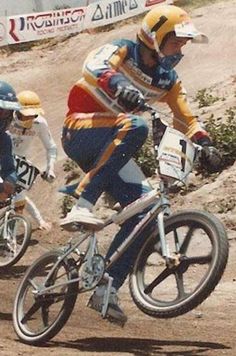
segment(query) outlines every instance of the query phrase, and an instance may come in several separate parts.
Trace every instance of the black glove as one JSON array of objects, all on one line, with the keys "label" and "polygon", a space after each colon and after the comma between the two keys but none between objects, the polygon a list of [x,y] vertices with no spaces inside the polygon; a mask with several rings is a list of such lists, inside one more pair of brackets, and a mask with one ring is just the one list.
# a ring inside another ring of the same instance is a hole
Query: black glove
[{"label": "black glove", "polygon": [[214,173],[220,171],[220,170],[222,166],[222,157],[219,151],[214,147],[205,145],[206,146],[203,146],[201,153],[200,161],[202,166],[210,173]]},{"label": "black glove", "polygon": [[125,110],[130,111],[141,108],[144,104],[145,100],[143,94],[138,89],[131,85],[125,86],[119,86],[119,84],[116,93],[116,97],[118,97],[118,102]]}]

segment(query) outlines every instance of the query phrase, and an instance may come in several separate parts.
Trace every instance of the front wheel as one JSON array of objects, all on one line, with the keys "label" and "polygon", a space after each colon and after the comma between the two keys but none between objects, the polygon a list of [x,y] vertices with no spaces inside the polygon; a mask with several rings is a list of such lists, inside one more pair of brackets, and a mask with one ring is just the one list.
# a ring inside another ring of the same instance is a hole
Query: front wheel
[{"label": "front wheel", "polygon": [[196,307],[206,299],[214,289],[220,280],[227,263],[229,246],[226,232],[223,225],[216,217],[209,213],[200,211],[184,211],[174,214],[165,220],[165,232],[168,243],[173,256],[173,263],[168,266],[162,256],[158,232],[149,237],[141,249],[135,263],[129,282],[130,289],[133,300],[140,310],[151,316],[161,318],[169,318],[184,314]]},{"label": "front wheel", "polygon": [[13,316],[13,324],[17,335],[23,342],[32,345],[39,345],[49,340],[59,332],[70,316],[76,302],[78,291],[78,279],[74,283],[70,283],[72,279],[76,279],[78,275],[74,260],[70,259],[63,259],[60,261],[61,251],[51,251],[38,258],[28,270],[18,288],[14,303]]},{"label": "front wheel", "polygon": [[26,250],[29,245],[32,230],[30,222],[22,215],[10,215],[6,221],[3,221],[0,227],[0,268],[9,267],[17,263],[24,254]]}]

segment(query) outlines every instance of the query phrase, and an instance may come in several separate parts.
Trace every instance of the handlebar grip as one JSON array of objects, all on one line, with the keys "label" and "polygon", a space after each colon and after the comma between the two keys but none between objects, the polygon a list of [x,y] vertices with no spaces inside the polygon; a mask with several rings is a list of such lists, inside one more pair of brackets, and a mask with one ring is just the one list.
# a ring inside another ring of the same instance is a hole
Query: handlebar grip
[{"label": "handlebar grip", "polygon": [[139,109],[143,111],[150,111],[152,110],[153,112],[154,108],[152,108],[149,104],[144,101],[140,101],[139,105]]}]

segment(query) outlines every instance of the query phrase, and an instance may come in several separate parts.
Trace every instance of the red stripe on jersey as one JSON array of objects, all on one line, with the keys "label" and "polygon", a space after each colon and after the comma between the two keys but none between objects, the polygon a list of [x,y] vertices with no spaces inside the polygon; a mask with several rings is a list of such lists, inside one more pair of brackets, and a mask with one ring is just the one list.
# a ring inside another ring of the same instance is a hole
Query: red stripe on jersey
[{"label": "red stripe on jersey", "polygon": [[104,112],[104,108],[87,92],[82,88],[76,85],[74,86],[73,86],[69,94],[68,102],[68,106],[69,110],[67,114],[67,116],[72,114],[73,113],[85,113],[100,112]]}]

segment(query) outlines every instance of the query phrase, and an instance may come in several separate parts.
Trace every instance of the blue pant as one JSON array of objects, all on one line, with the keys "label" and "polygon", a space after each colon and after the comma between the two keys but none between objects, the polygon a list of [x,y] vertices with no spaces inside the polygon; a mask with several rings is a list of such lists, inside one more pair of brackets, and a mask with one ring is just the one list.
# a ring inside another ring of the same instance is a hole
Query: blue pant
[{"label": "blue pant", "polygon": [[[108,271],[109,275],[113,277],[113,286],[117,289],[119,289],[132,269],[137,255],[140,249],[146,238],[149,236],[153,223],[151,225],[147,226],[143,232],[137,238],[111,267]],[[119,202],[123,206],[128,204],[128,200],[133,201],[137,199],[144,194],[150,191],[151,188],[145,181],[138,184],[136,183],[127,183],[122,180],[118,174],[116,178],[116,183],[107,188],[107,192]],[[114,238],[111,244],[107,253],[106,258],[108,258],[112,255],[143,217],[144,213],[140,213],[131,218],[124,223],[119,231]],[[131,163],[130,161],[123,169],[126,170]],[[117,194],[117,191],[122,192],[122,194]],[[133,174],[135,174],[134,168],[132,170]]]},{"label": "blue pant", "polygon": [[[82,197],[94,205],[103,191],[107,192],[123,207],[134,201],[151,190],[151,188],[141,171],[131,158],[144,143],[148,134],[148,129],[144,120],[138,116],[132,115],[115,118],[111,121],[106,122],[99,117],[97,118],[88,113],[88,116],[83,115],[83,119],[79,119],[68,127],[64,127],[62,139],[63,147],[67,155],[73,160],[87,173],[85,177],[76,192]],[[133,243],[108,272],[114,279],[113,283],[114,287],[118,289],[124,282],[132,267],[135,258],[142,242],[148,234],[148,230],[146,227],[146,231],[140,235],[139,239]],[[138,214],[123,224],[120,230],[114,238],[108,251],[107,256],[108,258],[124,240],[130,232],[142,217],[142,214]]]}]

